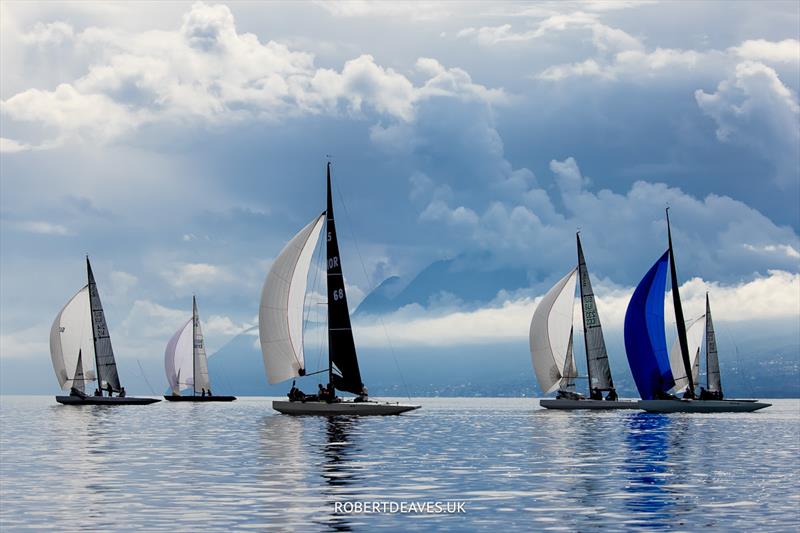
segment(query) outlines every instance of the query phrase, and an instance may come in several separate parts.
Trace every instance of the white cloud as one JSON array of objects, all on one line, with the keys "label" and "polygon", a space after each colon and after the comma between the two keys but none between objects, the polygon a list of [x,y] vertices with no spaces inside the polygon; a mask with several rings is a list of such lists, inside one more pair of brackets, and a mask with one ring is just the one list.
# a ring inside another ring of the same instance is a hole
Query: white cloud
[{"label": "white cloud", "polygon": [[[74,58],[87,57],[87,72],[77,79],[59,84],[54,90],[32,88],[18,92],[2,102],[1,111],[15,125],[37,123],[49,134],[34,140],[7,137],[2,146],[7,153],[31,147],[46,148],[74,139],[90,143],[112,141],[146,124],[195,121],[214,123],[252,119],[275,120],[302,114],[361,115],[369,110],[394,121],[412,121],[418,102],[436,96],[500,100],[504,93],[473,83],[468,74],[459,68],[447,69],[433,59],[421,58],[415,68],[429,77],[417,87],[404,74],[377,64],[373,56],[365,54],[345,62],[341,70],[315,67],[313,54],[292,50],[276,41],[261,42],[255,34],[238,32],[231,11],[225,5],[209,5],[198,2],[184,16],[181,28],[175,31],[154,30],[136,33],[92,26],[64,40],[60,53]],[[57,35],[68,35],[67,24],[55,23],[34,29],[37,41],[58,41]]]},{"label": "white cloud", "polygon": [[796,66],[800,64],[800,41],[793,39],[787,39],[776,42],[763,39],[746,40],[738,46],[730,49],[731,52],[744,59],[749,60],[767,62],[784,63]]},{"label": "white cloud", "polygon": [[758,253],[776,254],[775,253],[784,255],[790,258],[800,259],[800,252],[791,245],[766,245],[758,246],[750,244],[743,244],[743,247],[748,250]]},{"label": "white cloud", "polygon": [[227,316],[221,315],[212,315],[203,321],[203,334],[211,339],[215,336],[235,336],[253,327],[253,324],[249,323],[236,324],[232,319]]},{"label": "white cloud", "polygon": [[37,22],[31,31],[21,36],[21,40],[26,43],[41,45],[59,45],[64,42],[72,40],[74,36],[74,29],[68,24],[57,20],[56,22],[48,23]]},{"label": "white cloud", "polygon": [[219,266],[206,263],[178,263],[161,272],[162,277],[171,285],[177,289],[193,289],[233,281],[233,276],[224,268]]},{"label": "white cloud", "polygon": [[[415,304],[379,318],[366,316],[357,319],[353,327],[359,344],[363,346],[384,346],[386,342],[386,331],[403,332],[400,336],[390,338],[394,345],[453,346],[527,339],[531,317],[542,296],[508,300],[497,306],[474,310],[441,313],[441,309],[427,309]],[[757,276],[749,281],[727,285],[695,278],[684,283],[680,289],[686,316],[698,316],[704,312],[706,291],[710,292],[714,321],[741,324],[755,321],[795,319],[800,313],[800,274],[781,271],[771,271],[765,276]],[[615,288],[608,290],[600,284],[595,289],[599,314],[605,330],[622,330],[626,309],[634,288]],[[672,309],[671,294],[665,295],[665,319],[668,329],[674,321]],[[580,324],[580,309],[575,307],[575,324]]]},{"label": "white cloud", "polygon": [[0,357],[9,358],[46,357],[49,352],[49,324],[42,324],[34,327],[31,327],[16,331],[10,333],[6,331],[0,334]]},{"label": "white cloud", "polygon": [[44,221],[24,221],[16,224],[16,227],[25,232],[48,235],[55,235],[64,236],[73,235],[72,231],[65,226]]},{"label": "white cloud", "polygon": [[4,137],[0,137],[0,153],[14,153],[26,151],[32,149],[31,145],[23,143],[10,139]]},{"label": "white cloud", "polygon": [[716,92],[710,94],[700,90],[695,91],[695,98],[700,109],[717,123],[716,135],[720,141],[737,143],[753,147],[776,166],[776,180],[781,184],[787,185],[795,182],[800,174],[800,129],[798,125],[800,110],[796,96],[782,81],[774,69],[761,63],[747,61],[737,65],[732,77],[719,83]]}]

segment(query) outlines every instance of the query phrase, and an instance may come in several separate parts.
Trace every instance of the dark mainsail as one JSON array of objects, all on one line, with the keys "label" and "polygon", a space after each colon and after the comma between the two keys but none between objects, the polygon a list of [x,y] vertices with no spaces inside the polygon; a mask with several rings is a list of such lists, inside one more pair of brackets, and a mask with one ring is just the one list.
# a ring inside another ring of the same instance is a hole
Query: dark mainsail
[{"label": "dark mainsail", "polygon": [[589,383],[589,389],[608,390],[614,390],[614,386],[609,365],[608,356],[598,312],[595,304],[595,300],[589,275],[583,252],[579,234],[577,234],[578,270],[584,331],[584,336]]},{"label": "dark mainsail", "polygon": [[332,385],[339,390],[360,394],[363,388],[352,332],[349,311],[347,302],[335,225],[333,208],[330,166],[330,161],[327,166],[327,279],[328,295],[328,335],[330,370],[329,371]]},{"label": "dark mainsail", "polygon": [[707,380],[707,389],[711,392],[717,392],[722,398],[722,392],[720,372],[715,334],[711,314],[708,294],[706,294],[706,358]]},{"label": "dark mainsail", "polygon": [[679,291],[679,287],[674,256],[669,219],[668,207],[666,212],[668,227],[669,260],[670,266],[672,293],[678,333],[678,337],[683,361],[688,381],[687,396],[694,397],[694,383],[692,373],[692,366],[690,361],[685,321]]},{"label": "dark mainsail", "polygon": [[90,312],[92,324],[98,383],[101,388],[105,388],[109,383],[113,390],[119,392],[121,387],[109,334],[101,302],[90,263],[87,256],[88,281],[90,304]]}]

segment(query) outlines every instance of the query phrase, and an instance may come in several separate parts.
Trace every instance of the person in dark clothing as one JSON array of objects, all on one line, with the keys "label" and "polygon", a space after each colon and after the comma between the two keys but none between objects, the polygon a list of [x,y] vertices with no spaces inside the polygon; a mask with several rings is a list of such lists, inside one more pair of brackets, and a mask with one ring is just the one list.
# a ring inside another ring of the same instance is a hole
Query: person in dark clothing
[{"label": "person in dark clothing", "polygon": [[295,380],[293,380],[292,386],[288,394],[288,397],[289,401],[296,401],[300,398],[298,398],[299,389],[296,388],[295,384]]},{"label": "person in dark clothing", "polygon": [[107,388],[108,396],[111,397],[112,397],[113,393],[113,389],[111,384],[109,383],[107,383]]},{"label": "person in dark clothing", "polygon": [[616,401],[618,400],[618,396],[615,389],[611,389],[608,393],[606,397],[607,402],[608,401]]},{"label": "person in dark clothing", "polygon": [[86,398],[86,394],[82,391],[73,386],[70,390],[70,395],[73,396],[77,396],[82,398]]},{"label": "person in dark clothing", "polygon": [[99,388],[96,388],[95,393],[94,391],[94,396],[102,396],[102,394]]},{"label": "person in dark clothing", "polygon": [[212,392],[210,388],[207,391],[207,395],[210,396],[212,396]]},{"label": "person in dark clothing", "polygon": [[318,384],[318,399],[321,401],[327,401],[328,397],[328,392],[326,388],[321,384]]},{"label": "person in dark clothing", "polygon": [[124,387],[121,387],[119,393],[119,397],[125,397],[126,395],[126,393]]},{"label": "person in dark clothing", "polygon": [[201,396],[204,397],[206,396],[206,393],[204,388],[201,388]]},{"label": "person in dark clothing", "polygon": [[590,399],[595,400],[601,400],[603,399],[602,394],[598,388],[592,388],[591,391],[590,395]]}]

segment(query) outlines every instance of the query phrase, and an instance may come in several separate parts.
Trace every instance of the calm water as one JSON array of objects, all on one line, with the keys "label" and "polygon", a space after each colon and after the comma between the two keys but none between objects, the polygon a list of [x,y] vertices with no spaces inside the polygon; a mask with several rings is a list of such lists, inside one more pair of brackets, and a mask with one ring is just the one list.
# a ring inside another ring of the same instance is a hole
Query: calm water
[{"label": "calm water", "polygon": [[[246,530],[393,530],[412,527],[437,530],[608,530],[646,528],[696,531],[706,527],[730,530],[794,530],[800,520],[800,400],[778,400],[767,410],[754,414],[658,415],[622,411],[607,413],[543,411],[533,399],[422,399],[423,410],[398,417],[337,418],[291,417],[273,413],[267,398],[244,398],[232,404],[172,404],[165,402],[149,406],[87,407],[58,406],[52,397],[5,397],[0,398],[0,529],[46,528],[67,531],[106,529],[197,531]],[[336,515],[334,501],[465,501],[465,515]]]}]

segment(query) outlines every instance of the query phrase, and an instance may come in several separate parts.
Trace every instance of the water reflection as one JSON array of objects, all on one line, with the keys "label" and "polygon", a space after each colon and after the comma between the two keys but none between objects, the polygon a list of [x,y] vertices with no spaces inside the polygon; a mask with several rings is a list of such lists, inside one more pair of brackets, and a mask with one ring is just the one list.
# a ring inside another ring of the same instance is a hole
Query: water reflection
[{"label": "water reflection", "polygon": [[639,517],[637,524],[655,528],[660,527],[670,527],[674,522],[670,510],[672,503],[666,486],[669,473],[668,459],[669,441],[670,437],[669,433],[672,423],[671,418],[667,415],[644,413],[632,413],[626,419],[626,439],[628,460],[625,464],[626,481],[624,489],[632,497],[625,499],[625,506]]},{"label": "water reflection", "polygon": [[323,460],[321,474],[325,481],[327,486],[323,492],[326,496],[330,507],[330,513],[327,525],[334,531],[352,531],[351,521],[352,515],[337,513],[333,503],[337,501],[352,501],[352,488],[359,486],[360,479],[358,463],[355,459],[360,450],[357,442],[353,441],[360,419],[357,417],[335,416],[325,418],[326,441],[323,448]]}]

